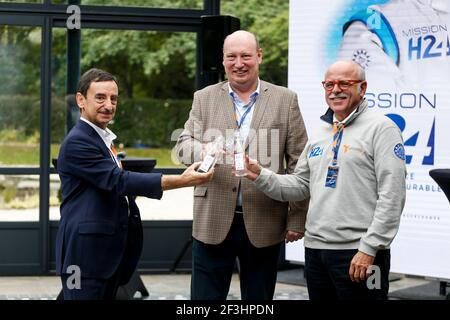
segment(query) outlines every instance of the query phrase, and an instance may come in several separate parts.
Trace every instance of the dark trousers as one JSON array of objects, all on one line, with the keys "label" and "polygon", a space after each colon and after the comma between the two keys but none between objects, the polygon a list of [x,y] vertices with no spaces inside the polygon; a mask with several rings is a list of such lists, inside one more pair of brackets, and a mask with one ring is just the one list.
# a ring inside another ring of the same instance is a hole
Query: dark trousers
[{"label": "dark trousers", "polygon": [[[369,279],[369,283],[375,288],[369,288],[366,280],[359,282],[352,282],[349,275],[349,271],[351,260],[358,250],[330,250],[305,248],[305,274],[309,296],[310,300],[386,300],[389,288],[390,250],[381,250],[377,252],[374,262],[374,265],[379,267],[379,279],[380,289],[376,288],[376,282],[373,277]],[[375,276],[376,272],[371,274]]]},{"label": "dark trousers", "polygon": [[237,256],[239,263],[241,298],[244,300],[269,300],[273,299],[276,281],[280,244],[262,248],[257,248],[252,245],[249,240],[246,232],[242,213],[236,213],[229,232],[226,238],[221,244],[215,245],[206,244],[195,239],[193,241],[192,253],[193,255],[193,266],[191,282],[191,300],[225,300],[229,291],[232,276]]},{"label": "dark trousers", "polygon": [[86,278],[81,275],[80,287],[79,289],[75,288],[68,288],[68,281],[69,285],[73,282],[69,274],[62,274],[61,278],[63,290],[64,300],[115,300],[119,285],[120,281],[121,267],[115,272],[111,278],[106,279],[90,278]]},{"label": "dark trousers", "polygon": [[62,274],[61,278],[63,289],[64,300],[115,300],[119,286],[125,285],[130,279],[136,268],[136,265],[140,255],[142,247],[142,241],[138,240],[142,238],[142,227],[140,222],[140,218],[136,215],[131,214],[128,219],[128,230],[126,246],[122,259],[117,269],[111,277],[107,279],[93,278],[89,278],[83,277],[83,273],[81,269],[81,289],[72,288],[72,289],[67,286],[67,280],[71,283],[70,274]]}]

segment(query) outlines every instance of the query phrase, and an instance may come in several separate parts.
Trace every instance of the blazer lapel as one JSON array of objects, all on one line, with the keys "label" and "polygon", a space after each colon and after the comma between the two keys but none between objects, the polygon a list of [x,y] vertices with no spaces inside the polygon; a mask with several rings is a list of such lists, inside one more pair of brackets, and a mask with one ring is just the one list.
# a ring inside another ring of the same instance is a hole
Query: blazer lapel
[{"label": "blazer lapel", "polygon": [[92,137],[94,143],[102,150],[105,155],[110,156],[110,152],[108,148],[106,146],[102,139],[96,131],[87,123],[82,120],[78,120],[77,126],[78,126],[80,130]]},{"label": "blazer lapel", "polygon": [[255,134],[263,117],[264,117],[270,95],[269,89],[265,81],[260,80],[260,93],[253,108],[254,108],[253,113],[252,120],[250,125],[251,131],[250,129],[249,135],[244,144],[244,149],[246,150],[251,142],[255,138]]},{"label": "blazer lapel", "polygon": [[222,106],[224,109],[225,119],[227,127],[236,129],[237,128],[235,111],[233,102],[229,94],[228,82],[226,82],[222,85],[221,90],[222,88],[222,93],[225,97],[226,98],[220,97],[222,98],[218,101],[227,101],[224,103],[219,103],[218,105]]}]

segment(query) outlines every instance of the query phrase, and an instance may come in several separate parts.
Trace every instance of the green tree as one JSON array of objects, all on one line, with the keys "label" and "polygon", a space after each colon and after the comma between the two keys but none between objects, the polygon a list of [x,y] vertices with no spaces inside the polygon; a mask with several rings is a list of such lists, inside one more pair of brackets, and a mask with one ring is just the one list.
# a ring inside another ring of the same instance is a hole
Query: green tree
[{"label": "green tree", "polygon": [[256,34],[263,50],[263,62],[260,69],[262,79],[281,85],[287,86],[288,48],[288,29],[289,7],[289,1],[285,0],[221,0],[221,14],[234,16],[240,19],[242,29],[250,31]]},{"label": "green tree", "polygon": [[[121,87],[121,97],[132,99],[174,99],[189,101],[195,88],[196,44],[196,34],[189,32],[162,32],[150,31],[85,29],[82,23],[82,72],[93,66],[106,69],[118,76]],[[0,93],[3,97],[0,102],[0,127],[14,127],[18,124],[10,119],[19,119],[24,114],[28,114],[27,118],[34,119],[32,124],[25,126],[27,133],[33,135],[39,126],[40,61],[41,47],[41,27],[20,27],[4,25],[0,27]],[[242,28],[253,32],[258,36],[263,52],[263,63],[261,67],[261,78],[281,85],[287,85],[288,37],[288,14],[289,4],[287,0],[221,0],[221,14],[234,16],[240,19]],[[62,136],[63,129],[60,123],[64,121],[65,105],[64,101],[66,76],[66,28],[55,28],[53,32],[52,63],[52,83],[53,100],[52,124]],[[203,0],[82,0],[82,4],[91,5],[163,7],[200,9],[203,5]],[[19,107],[17,101],[11,99],[13,95],[23,95],[23,110]],[[67,0],[60,0],[59,3],[67,3]],[[181,119],[184,115],[177,115],[177,119]]]},{"label": "green tree", "polygon": [[[122,86],[122,93],[131,98],[136,94],[143,96],[180,99],[189,98],[194,90],[196,57],[195,52],[195,33],[174,33],[147,31],[109,31],[84,29],[82,35],[83,40],[82,51],[82,70],[95,66],[107,69],[118,76]],[[241,28],[254,32],[258,36],[263,52],[263,63],[261,67],[261,78],[280,85],[287,85],[288,37],[288,15],[289,3],[285,0],[222,0],[221,5],[221,14],[235,16],[241,20]],[[167,0],[84,0],[82,4],[99,4],[135,6],[160,7],[168,6]],[[171,1],[169,6],[175,8],[201,8],[203,0],[178,0]]]},{"label": "green tree", "polygon": [[130,98],[134,96],[135,91],[143,92],[145,96],[158,97],[187,98],[192,95],[194,88],[195,69],[188,64],[195,60],[195,35],[191,33],[173,33],[149,31],[136,31],[132,30],[118,31],[90,30],[84,29],[81,38],[94,40],[82,41],[82,69],[85,70],[91,67],[103,67],[118,76],[122,89],[121,93]]},{"label": "green tree", "polygon": [[27,27],[3,25],[0,29],[0,94],[28,94],[31,92],[40,93],[40,69],[35,67],[40,65],[41,29],[36,27]]}]

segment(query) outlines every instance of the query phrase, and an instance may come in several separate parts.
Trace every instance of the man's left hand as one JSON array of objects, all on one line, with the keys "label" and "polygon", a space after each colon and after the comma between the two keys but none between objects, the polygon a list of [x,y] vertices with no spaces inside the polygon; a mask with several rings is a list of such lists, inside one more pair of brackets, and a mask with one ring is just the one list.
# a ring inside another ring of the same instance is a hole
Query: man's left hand
[{"label": "man's left hand", "polygon": [[358,251],[353,258],[350,265],[349,271],[349,275],[352,281],[360,282],[366,279],[368,275],[367,273],[369,266],[373,264],[374,260],[374,257],[364,253],[360,251]]},{"label": "man's left hand", "polygon": [[293,242],[303,238],[304,234],[304,232],[287,231],[285,237],[285,241],[286,243],[291,242]]}]

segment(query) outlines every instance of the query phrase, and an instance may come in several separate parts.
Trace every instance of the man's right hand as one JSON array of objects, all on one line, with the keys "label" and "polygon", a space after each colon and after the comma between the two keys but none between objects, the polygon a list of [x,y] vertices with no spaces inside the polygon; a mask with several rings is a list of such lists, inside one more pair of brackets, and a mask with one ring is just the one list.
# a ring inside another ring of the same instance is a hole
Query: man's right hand
[{"label": "man's right hand", "polygon": [[214,172],[214,167],[206,173],[200,173],[195,170],[200,166],[201,162],[196,162],[191,165],[180,175],[163,175],[162,177],[161,184],[162,190],[169,190],[178,188],[195,186],[203,184],[208,182],[212,180]]},{"label": "man's right hand", "polygon": [[200,165],[202,163],[200,162],[196,162],[191,165],[182,173],[180,177],[184,183],[183,182],[183,186],[195,186],[203,184],[208,182],[212,180],[214,172],[214,168],[205,173],[200,172],[196,171]]},{"label": "man's right hand", "polygon": [[251,159],[247,154],[245,157],[245,167],[247,174],[245,177],[253,181],[256,180],[260,173],[262,169],[257,160],[255,159]]}]

